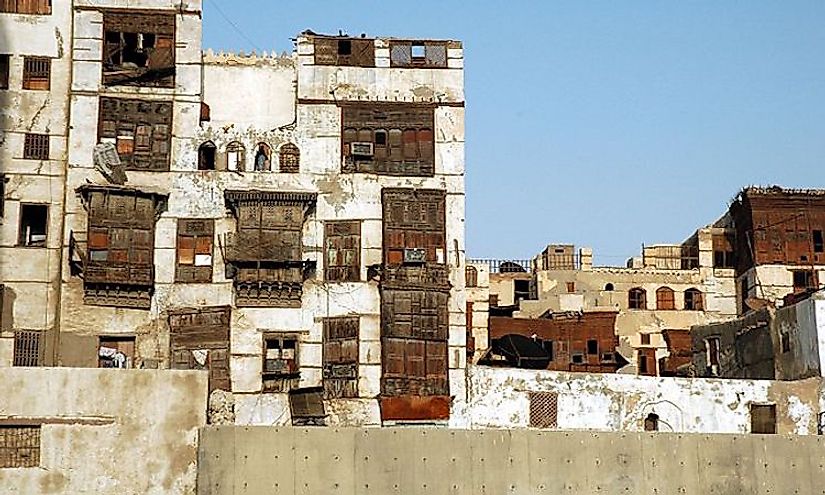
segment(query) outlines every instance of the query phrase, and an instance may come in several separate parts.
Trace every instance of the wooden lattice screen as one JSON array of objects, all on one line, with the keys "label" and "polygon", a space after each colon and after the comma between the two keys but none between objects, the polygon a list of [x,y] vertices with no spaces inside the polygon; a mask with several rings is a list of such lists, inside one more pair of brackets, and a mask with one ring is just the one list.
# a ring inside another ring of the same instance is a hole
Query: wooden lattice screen
[{"label": "wooden lattice screen", "polygon": [[40,462],[40,426],[5,426],[0,426],[0,468],[19,468],[38,467]]},{"label": "wooden lattice screen", "polygon": [[42,332],[38,331],[27,331],[22,330],[15,331],[14,338],[13,365],[17,366],[32,367],[41,365],[42,349]]},{"label": "wooden lattice screen", "polygon": [[535,428],[546,428],[553,429],[557,428],[558,408],[558,394],[553,392],[530,392],[529,397],[529,426]]}]

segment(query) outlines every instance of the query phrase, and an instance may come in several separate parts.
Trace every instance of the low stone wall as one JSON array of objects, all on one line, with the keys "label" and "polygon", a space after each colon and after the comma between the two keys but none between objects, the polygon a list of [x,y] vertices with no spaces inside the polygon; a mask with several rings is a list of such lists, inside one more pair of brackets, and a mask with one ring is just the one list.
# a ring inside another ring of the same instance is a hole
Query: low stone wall
[{"label": "low stone wall", "polygon": [[[15,451],[13,460],[7,450],[0,452],[0,493],[28,495],[35,494],[190,494],[195,492],[198,431],[206,422],[207,372],[197,371],[49,368],[2,368],[0,372],[0,429],[5,429],[4,435],[17,435],[17,430],[30,435],[24,439],[32,445],[24,451]],[[6,467],[9,463],[27,467]]]},{"label": "low stone wall", "polygon": [[470,494],[681,494],[686,495],[776,493],[817,493],[825,483],[825,469],[820,458],[825,443],[820,436],[740,435],[706,435],[649,433],[548,432],[525,430],[470,431],[424,428],[361,429],[240,427],[206,427],[201,433],[198,495],[224,495],[272,493],[315,495]]}]

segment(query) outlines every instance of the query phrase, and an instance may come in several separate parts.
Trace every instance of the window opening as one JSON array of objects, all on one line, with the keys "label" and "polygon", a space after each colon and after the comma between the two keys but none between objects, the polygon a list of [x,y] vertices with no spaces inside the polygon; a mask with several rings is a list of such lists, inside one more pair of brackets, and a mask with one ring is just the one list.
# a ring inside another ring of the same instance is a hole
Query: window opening
[{"label": "window opening", "polygon": [[24,57],[23,78],[22,88],[26,90],[50,90],[50,85],[51,59],[44,57]]},{"label": "window opening", "polygon": [[210,219],[178,219],[177,255],[176,282],[196,282],[207,283],[212,281],[214,221]]},{"label": "window opening", "polygon": [[45,134],[26,134],[24,140],[24,146],[23,157],[24,159],[45,160],[49,159],[49,135]]},{"label": "window opening", "polygon": [[324,338],[323,351],[323,370],[324,394],[326,398],[357,397],[358,366],[359,354],[359,317],[324,318],[323,325]]},{"label": "window opening", "polygon": [[780,335],[781,344],[782,352],[785,353],[790,352],[790,335],[786,332],[781,332]]},{"label": "window opening", "polygon": [[41,366],[43,354],[42,339],[42,331],[20,330],[14,332],[13,366],[32,367]]},{"label": "window opening", "polygon": [[750,404],[751,424],[751,433],[758,434],[777,434],[776,423],[776,404]]},{"label": "window opening", "polygon": [[476,267],[467,265],[465,268],[466,287],[477,287],[478,282],[477,281],[478,275],[478,271]]},{"label": "window opening", "polygon": [[650,345],[651,343],[651,339],[650,334],[646,333],[642,333],[641,335],[640,333],[641,339],[641,345]]},{"label": "window opening", "polygon": [[647,374],[648,372],[648,366],[647,355],[643,353],[640,352],[638,358],[638,370],[639,374]]},{"label": "window opening", "polygon": [[685,290],[684,297],[684,306],[685,310],[704,311],[703,297],[703,293],[697,289],[693,288]]},{"label": "window opening", "polygon": [[271,149],[267,144],[263,143],[259,143],[257,146],[254,164],[255,168],[255,171],[270,171],[270,161]]},{"label": "window opening", "polygon": [[300,166],[300,151],[298,147],[290,142],[281,146],[279,156],[279,165],[281,173],[298,173]]},{"label": "window opening", "polygon": [[543,340],[542,345],[543,349],[547,352],[550,361],[554,361],[554,342],[551,340]]},{"label": "window opening", "polygon": [[584,362],[584,355],[580,353],[574,353],[576,354],[572,354],[571,359],[572,363],[577,364],[583,364]]},{"label": "window opening", "polygon": [[711,368],[711,374],[717,374],[713,372],[715,367],[718,373],[718,368],[720,361],[720,337],[708,337],[705,341],[707,352],[707,359],[708,363]]},{"label": "window opening", "polygon": [[657,304],[657,310],[675,310],[675,298],[674,291],[668,287],[662,287],[656,290]]},{"label": "window opening", "polygon": [[2,54],[0,57],[0,89],[9,89],[10,62],[10,55],[6,54]]},{"label": "window opening", "polygon": [[325,223],[325,279],[329,281],[360,281],[360,252],[361,242],[359,221],[331,221]]},{"label": "window opening", "polygon": [[200,146],[198,152],[198,170],[216,170],[216,153],[217,149],[214,143],[207,141]]},{"label": "window opening", "polygon": [[264,339],[262,386],[264,392],[286,392],[297,385],[297,379],[299,375],[297,336],[293,335],[265,334]]},{"label": "window opening", "polygon": [[614,285],[611,283],[607,283],[604,288],[604,291],[613,291],[614,289]]},{"label": "window opening", "polygon": [[812,235],[813,239],[813,244],[814,252],[818,253],[822,253],[825,249],[825,243],[823,240],[823,230],[814,230]]},{"label": "window opening", "polygon": [[598,355],[598,340],[594,340],[590,339],[592,340],[587,340],[587,353],[591,355]]},{"label": "window opening", "polygon": [[128,85],[170,87],[174,87],[175,61],[175,45],[174,41],[175,19],[172,15],[110,12],[104,12],[104,34],[103,81],[104,85]]},{"label": "window opening", "polygon": [[794,292],[803,292],[809,289],[817,288],[816,275],[813,270],[793,270],[793,286]]},{"label": "window opening", "polygon": [[227,169],[231,171],[245,171],[245,147],[239,142],[235,141],[227,145],[226,149],[227,161]]},{"label": "window opening", "polygon": [[557,421],[558,419],[558,394],[553,392],[529,392],[529,426],[533,428],[554,429],[558,427]]},{"label": "window opening", "polygon": [[45,247],[47,238],[48,205],[30,204],[21,204],[20,223],[19,237],[18,242],[20,246],[35,247]]},{"label": "window opening", "polygon": [[641,288],[634,288],[629,291],[628,307],[631,309],[646,309],[646,291]]},{"label": "window opening", "polygon": [[411,47],[411,54],[413,61],[422,60],[422,61],[426,58],[425,47],[424,43],[413,43]]},{"label": "window opening", "polygon": [[110,337],[99,337],[98,356],[98,368],[133,368],[135,355],[135,336],[124,337],[120,336]]},{"label": "window opening", "polygon": [[566,284],[567,292],[570,293],[575,293],[575,282],[567,282]]},{"label": "window opening", "polygon": [[659,431],[659,417],[656,413],[651,413],[647,415],[644,421],[644,431]]},{"label": "window opening", "polygon": [[351,40],[338,40],[338,56],[348,56],[352,54],[352,45]]}]

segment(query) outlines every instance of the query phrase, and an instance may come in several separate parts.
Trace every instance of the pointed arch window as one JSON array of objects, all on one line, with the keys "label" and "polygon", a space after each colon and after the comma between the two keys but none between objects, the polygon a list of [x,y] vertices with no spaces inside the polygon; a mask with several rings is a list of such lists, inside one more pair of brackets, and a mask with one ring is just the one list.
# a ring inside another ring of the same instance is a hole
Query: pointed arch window
[{"label": "pointed arch window", "polygon": [[228,144],[226,148],[227,169],[231,171],[244,171],[245,169],[246,150],[242,143],[235,141]]},{"label": "pointed arch window", "polygon": [[215,145],[212,141],[207,141],[200,146],[198,152],[198,170],[216,170],[216,153],[217,149]]}]

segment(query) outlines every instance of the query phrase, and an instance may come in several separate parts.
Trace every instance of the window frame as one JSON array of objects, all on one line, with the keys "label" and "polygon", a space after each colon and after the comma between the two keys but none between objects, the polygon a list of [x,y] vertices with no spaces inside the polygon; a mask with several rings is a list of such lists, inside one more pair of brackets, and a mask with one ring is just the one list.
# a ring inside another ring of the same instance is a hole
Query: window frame
[{"label": "window frame", "polygon": [[[324,280],[328,282],[361,282],[361,260],[362,228],[360,220],[336,220],[324,222]],[[347,264],[338,264],[339,260],[348,258],[348,252],[352,255],[353,263]],[[337,227],[345,227],[351,232],[347,233],[334,233]],[[334,249],[336,256],[336,264],[332,264],[331,253]],[[332,246],[331,243],[334,239],[338,239],[339,246]],[[347,247],[348,239],[358,245]]]},{"label": "window frame", "polygon": [[[769,404],[763,403],[750,403],[749,406],[750,421],[751,425],[750,434],[777,434],[777,405],[774,403]],[[762,417],[763,413],[755,414],[762,410],[768,416]]]},{"label": "window frame", "polygon": [[0,469],[13,468],[40,468],[42,433],[40,424],[0,424]]},{"label": "window frame", "polygon": [[30,160],[50,160],[50,134],[26,133],[24,138],[23,159]]},{"label": "window frame", "polygon": [[635,287],[628,290],[628,309],[647,310],[647,300],[646,296],[647,294],[646,290],[640,287]]},{"label": "window frame", "polygon": [[[46,248],[49,240],[49,223],[50,205],[48,204],[36,203],[20,203],[19,219],[18,226],[18,242],[16,247],[39,248]],[[24,209],[28,207],[39,207],[45,209],[44,234],[44,239],[41,241],[31,241],[28,234],[27,236],[24,232],[24,221],[26,216],[24,213]]]},{"label": "window frame", "polygon": [[704,311],[704,294],[701,290],[694,288],[690,288],[684,291],[684,309],[692,311]]},{"label": "window frame", "polygon": [[51,70],[52,60],[50,57],[36,56],[24,56],[23,63],[22,90],[49,91],[51,88]]},{"label": "window frame", "polygon": [[300,173],[300,149],[293,143],[284,143],[279,149],[279,173]]},{"label": "window frame", "polygon": [[[215,233],[214,219],[187,218],[177,218],[175,260],[175,283],[211,283],[213,278],[215,255],[214,257],[215,244],[214,231]],[[181,261],[181,253],[184,249],[188,250],[191,248],[185,248],[181,245],[186,243],[185,239],[191,239],[192,247],[192,263],[185,263]],[[206,227],[203,233],[191,232],[198,229],[191,228],[186,225],[195,222],[204,222]],[[209,256],[209,264],[197,264],[198,255]],[[201,247],[201,239],[207,240],[209,247],[207,254],[205,249]],[[181,275],[188,270],[193,274],[191,278]]]},{"label": "window frame", "polygon": [[0,54],[0,90],[6,90],[10,89],[9,84],[10,82],[11,54]]},{"label": "window frame", "polygon": [[[0,13],[7,13],[25,15],[51,15],[52,11],[52,0],[40,0],[39,3],[31,2],[22,2],[19,0],[13,0],[5,2],[0,2],[0,6],[5,7],[10,4],[14,6],[8,9],[0,8]],[[36,11],[26,11],[25,9],[21,9],[21,6],[34,6]]]},{"label": "window frame", "polygon": [[656,310],[676,310],[675,298],[675,294],[674,290],[667,286],[663,286],[656,290]]},{"label": "window frame", "polygon": [[478,287],[478,270],[475,266],[469,265],[465,265],[465,287],[469,288],[473,288]]}]

